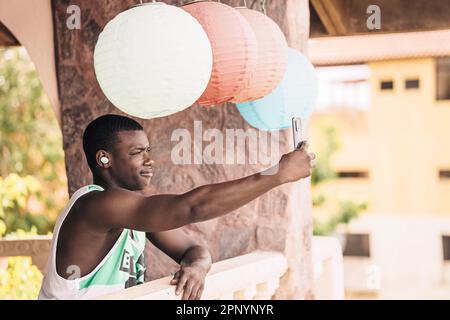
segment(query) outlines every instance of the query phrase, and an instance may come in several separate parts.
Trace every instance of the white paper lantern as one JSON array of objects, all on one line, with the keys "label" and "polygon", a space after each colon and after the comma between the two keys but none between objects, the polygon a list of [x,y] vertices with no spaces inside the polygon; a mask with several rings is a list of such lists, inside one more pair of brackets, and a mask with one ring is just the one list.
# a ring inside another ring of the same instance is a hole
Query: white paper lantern
[{"label": "white paper lantern", "polygon": [[99,36],[94,53],[94,65],[96,76],[102,90],[111,103],[124,112],[137,117],[147,119],[169,115],[182,110],[192,105],[203,93],[210,79],[212,68],[212,49],[206,33],[196,19],[180,8],[160,3],[151,3],[134,7],[119,14],[109,22]]}]

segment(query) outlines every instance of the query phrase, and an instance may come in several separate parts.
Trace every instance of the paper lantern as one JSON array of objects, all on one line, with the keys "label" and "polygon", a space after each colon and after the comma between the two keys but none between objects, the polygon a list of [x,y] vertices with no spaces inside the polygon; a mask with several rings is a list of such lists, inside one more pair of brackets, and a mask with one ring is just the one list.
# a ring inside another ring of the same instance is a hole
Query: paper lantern
[{"label": "paper lantern", "polygon": [[136,6],[119,14],[109,22],[99,36],[94,53],[94,64],[96,76],[102,90],[106,96],[116,107],[124,112],[137,117],[146,119],[164,116],[180,111],[192,105],[203,93],[210,79],[212,67],[212,50],[207,36],[203,29],[196,19],[182,9],[156,2]]},{"label": "paper lantern", "polygon": [[199,105],[214,105],[223,103],[229,101],[246,87],[251,74],[255,69],[257,61],[257,46],[256,37],[252,29],[246,19],[233,8],[229,6],[218,2],[204,1],[197,1],[186,4],[182,8],[198,20],[204,29],[210,41],[213,55],[213,61],[212,74],[208,86],[198,101]]},{"label": "paper lantern", "polygon": [[300,117],[303,121],[307,121],[313,111],[317,95],[317,79],[314,68],[305,56],[295,49],[289,48],[289,54],[288,65],[283,80],[273,92],[264,98],[249,102],[236,105],[238,109],[244,119],[251,125],[259,129],[267,131],[287,128],[291,127],[292,117]]},{"label": "paper lantern", "polygon": [[245,89],[235,96],[232,101],[238,103],[250,101],[264,97],[273,91],[281,81],[285,72],[287,64],[288,48],[285,37],[276,23],[265,15],[257,11],[242,7],[236,9],[247,21],[252,28],[256,36],[258,48],[258,58],[255,70],[251,75],[248,83]]}]

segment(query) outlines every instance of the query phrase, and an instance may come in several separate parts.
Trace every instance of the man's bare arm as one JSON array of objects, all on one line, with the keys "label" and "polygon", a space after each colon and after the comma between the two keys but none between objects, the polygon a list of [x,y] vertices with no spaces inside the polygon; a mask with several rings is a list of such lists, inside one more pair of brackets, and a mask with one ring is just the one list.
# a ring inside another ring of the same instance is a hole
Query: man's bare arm
[{"label": "man's bare arm", "polygon": [[220,183],[202,186],[180,195],[158,195],[145,197],[134,192],[118,188],[111,189],[104,192],[97,192],[89,203],[91,209],[84,212],[96,212],[92,216],[87,218],[105,229],[126,228],[149,232],[155,232],[178,228],[187,224],[213,219],[226,214],[242,206],[260,196],[273,188],[285,183],[295,181],[311,175],[311,162],[314,158],[306,151],[307,143],[304,147],[284,155],[279,164],[279,172],[274,175],[264,175],[259,173],[236,180]]},{"label": "man's bare arm", "polygon": [[[162,251],[179,264],[188,263],[192,262],[193,260],[197,260],[201,259],[210,260],[211,258],[208,251],[206,247],[201,245],[191,237],[182,229],[182,228],[159,232],[150,232],[146,233],[147,238],[160,250]],[[187,255],[187,252],[192,249],[197,247],[202,247],[202,253],[197,256]]]},{"label": "man's bare arm", "polygon": [[183,293],[182,299],[200,299],[204,289],[204,284],[205,278],[212,264],[211,256],[207,247],[201,245],[191,238],[181,229],[176,229],[167,231],[151,233],[147,233],[147,237],[154,245],[180,264],[180,268],[175,274],[171,282],[172,285],[176,285],[176,295]]}]

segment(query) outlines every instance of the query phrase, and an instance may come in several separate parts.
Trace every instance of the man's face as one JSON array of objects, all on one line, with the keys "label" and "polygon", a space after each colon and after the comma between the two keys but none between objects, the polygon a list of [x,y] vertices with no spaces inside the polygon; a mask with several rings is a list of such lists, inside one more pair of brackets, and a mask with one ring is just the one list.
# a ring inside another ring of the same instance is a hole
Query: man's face
[{"label": "man's face", "polygon": [[110,168],[110,171],[116,181],[120,186],[129,190],[142,190],[149,185],[153,172],[151,155],[150,154],[150,146],[147,136],[143,130],[136,131],[121,131],[116,134],[115,146],[112,153],[113,157],[113,162]]}]

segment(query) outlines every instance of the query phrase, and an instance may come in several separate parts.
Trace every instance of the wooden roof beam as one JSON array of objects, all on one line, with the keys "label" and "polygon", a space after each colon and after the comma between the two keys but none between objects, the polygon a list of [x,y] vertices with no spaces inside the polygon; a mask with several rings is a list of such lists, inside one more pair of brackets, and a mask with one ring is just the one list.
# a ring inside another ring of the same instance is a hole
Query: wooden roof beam
[{"label": "wooden roof beam", "polygon": [[21,44],[19,42],[12,33],[0,22],[0,46],[17,46]]},{"label": "wooden roof beam", "polygon": [[345,35],[347,31],[346,22],[346,14],[345,5],[343,1],[339,0],[311,0],[311,3],[320,19],[326,30],[329,35],[332,36]]}]

